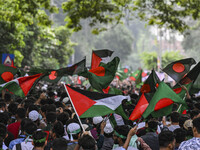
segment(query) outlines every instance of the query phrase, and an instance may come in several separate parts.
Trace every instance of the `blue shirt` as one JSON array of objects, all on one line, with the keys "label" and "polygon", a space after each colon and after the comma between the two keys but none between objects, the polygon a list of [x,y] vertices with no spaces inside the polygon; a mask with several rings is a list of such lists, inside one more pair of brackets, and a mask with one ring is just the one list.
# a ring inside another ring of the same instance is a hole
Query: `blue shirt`
[{"label": "blue shirt", "polygon": [[20,135],[20,138],[16,139],[11,141],[9,145],[9,149],[12,149],[14,146],[15,145],[23,142],[24,141],[26,136],[24,135]]},{"label": "blue shirt", "polygon": [[182,142],[179,147],[178,150],[199,150],[200,148],[200,138],[193,137],[192,139]]}]

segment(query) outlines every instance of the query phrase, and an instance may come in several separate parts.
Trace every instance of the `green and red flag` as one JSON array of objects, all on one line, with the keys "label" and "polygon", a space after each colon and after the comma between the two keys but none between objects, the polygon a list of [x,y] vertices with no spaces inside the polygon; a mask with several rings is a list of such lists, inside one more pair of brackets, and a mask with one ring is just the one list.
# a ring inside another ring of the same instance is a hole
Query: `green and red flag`
[{"label": "green and red flag", "polygon": [[196,65],[195,66],[195,67],[191,69],[189,73],[183,78],[179,81],[179,84],[176,84],[173,88],[173,89],[175,92],[176,93],[183,99],[185,96],[186,91],[182,89],[180,85],[184,85],[187,89],[189,91],[193,84],[196,80],[200,73],[200,62]]},{"label": "green and red flag", "polygon": [[172,112],[172,108],[174,103],[186,105],[185,101],[182,100],[168,85],[163,82],[160,82],[160,83],[157,90],[153,96],[148,106],[142,116],[145,118],[149,116],[150,114],[154,117],[158,117],[165,116],[171,113]]},{"label": "green and red flag", "polygon": [[121,115],[123,118],[128,119],[122,107],[122,102],[125,98],[126,99],[130,100],[130,96],[116,95],[100,93],[96,92],[92,92],[84,90],[79,89],[65,85],[65,88],[71,100],[72,104],[80,118],[85,118],[99,116],[104,116],[109,114],[114,113]]},{"label": "green and red flag", "polygon": [[118,66],[120,60],[119,57],[115,57],[112,61],[107,63],[108,64],[100,63],[99,67],[93,69],[87,70],[86,70],[83,72],[79,73],[79,75],[84,77],[88,78],[89,81],[92,87],[100,91],[107,88],[114,78],[117,70]]},{"label": "green and red flag", "polygon": [[110,62],[110,57],[112,56],[113,52],[113,51],[107,49],[103,49],[101,50],[93,50],[92,53],[91,65],[91,69],[93,69],[99,67],[100,63],[103,62],[105,64],[109,62]]},{"label": "green and red flag", "polygon": [[57,83],[63,76],[74,75],[84,71],[86,69],[85,64],[86,66],[86,60],[84,57],[84,59],[77,63],[69,67],[58,69],[57,70],[49,69],[32,68],[29,73],[29,74],[44,73],[45,75],[45,76],[42,80],[52,83]]},{"label": "green and red flag", "polygon": [[151,73],[142,86],[140,90],[141,93],[154,93],[156,90],[160,82],[160,80],[155,71],[153,70],[152,69]]},{"label": "green and red flag", "polygon": [[28,96],[27,95],[32,87],[39,79],[44,74],[37,74],[35,75],[23,77],[18,78],[10,81],[6,83],[0,85],[0,90],[7,89],[7,90],[15,95],[22,97]]},{"label": "green and red flag", "polygon": [[168,65],[163,69],[162,70],[167,74],[178,83],[183,77],[186,74],[190,71],[190,67],[194,64],[196,64],[196,61],[192,58],[188,58],[180,60],[170,63],[169,65]]},{"label": "green and red flag", "polygon": [[150,98],[147,94],[143,93],[141,94],[143,95],[141,95],[139,100],[130,116],[129,119],[130,120],[134,121],[142,117],[142,115],[145,111],[148,106],[151,99]]},{"label": "green and red flag", "polygon": [[142,82],[142,76],[143,70],[140,68],[138,69],[134,72],[130,74],[130,80],[135,81],[136,85],[140,85]]},{"label": "green and red flag", "polygon": [[116,73],[116,77],[121,81],[122,81],[129,77],[131,72],[130,69],[126,68],[122,68],[118,69]]},{"label": "green and red flag", "polygon": [[19,73],[19,70],[16,68],[15,68],[1,64],[0,65],[0,76],[1,74],[0,79],[0,84],[2,84],[10,81],[13,80],[15,75]]}]

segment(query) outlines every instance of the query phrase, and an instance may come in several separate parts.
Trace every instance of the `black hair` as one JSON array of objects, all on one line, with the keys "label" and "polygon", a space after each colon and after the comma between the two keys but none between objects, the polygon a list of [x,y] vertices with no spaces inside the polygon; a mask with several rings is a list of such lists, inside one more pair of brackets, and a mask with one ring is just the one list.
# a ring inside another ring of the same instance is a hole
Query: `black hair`
[{"label": "black hair", "polygon": [[37,105],[32,104],[28,107],[28,111],[31,112],[32,110],[36,110],[38,113],[39,110],[37,106]]},{"label": "black hair", "polygon": [[62,113],[57,116],[57,120],[62,122],[64,126],[69,119],[69,114],[65,112]]},{"label": "black hair", "polygon": [[27,135],[32,135],[37,129],[37,128],[36,124],[32,121],[30,122],[28,122],[28,123],[24,125],[24,131],[25,131]]},{"label": "black hair", "polygon": [[57,120],[57,116],[55,112],[48,112],[46,115],[46,119],[47,123],[53,123]]},{"label": "black hair", "polygon": [[11,102],[13,103],[10,103],[8,107],[8,111],[13,115],[17,114],[16,113],[17,108],[18,104],[15,102]]},{"label": "black hair", "polygon": [[6,103],[4,102],[0,102],[0,108],[5,108],[6,107]]},{"label": "black hair", "polygon": [[173,132],[171,131],[162,131],[159,135],[158,137],[159,141],[159,146],[162,147],[168,147],[169,144],[173,142],[175,138]]},{"label": "black hair", "polygon": [[149,132],[156,132],[158,124],[158,122],[154,120],[150,120],[148,123],[148,128]]},{"label": "black hair", "polygon": [[0,123],[4,123],[2,124],[7,125],[9,118],[9,117],[8,113],[4,112],[2,113],[0,113]]},{"label": "black hair", "polygon": [[179,125],[182,129],[183,127],[183,126],[186,120],[191,119],[187,116],[181,115],[179,118]]},{"label": "black hair", "polygon": [[54,125],[52,129],[52,132],[56,134],[56,138],[59,138],[63,136],[64,134],[64,127],[62,123],[63,122],[57,121]]},{"label": "black hair", "polygon": [[5,102],[10,102],[11,100],[11,95],[7,93],[4,95],[4,98]]},{"label": "black hair", "polygon": [[55,150],[67,150],[67,145],[68,143],[66,139],[62,138],[57,138],[53,140],[52,145],[52,149]]},{"label": "black hair", "polygon": [[[127,137],[128,133],[130,130],[129,126],[125,125],[121,125],[123,126],[116,126],[114,129],[117,133],[126,137]],[[121,138],[124,143],[126,140],[127,139]]]},{"label": "black hair", "polygon": [[0,124],[0,132],[1,130],[0,135],[0,148],[2,148],[3,144],[3,142],[7,134],[7,129],[5,125],[1,123]]},{"label": "black hair", "polygon": [[198,110],[192,110],[190,113],[190,118],[192,119],[200,113],[200,111]]},{"label": "black hair", "polygon": [[24,132],[25,128],[26,125],[32,122],[32,120],[28,118],[24,118],[24,120],[23,118],[20,124],[21,128],[21,131]]},{"label": "black hair", "polygon": [[53,104],[49,104],[48,106],[47,104],[46,112],[56,112],[56,106]]},{"label": "black hair", "polygon": [[196,127],[198,133],[200,134],[200,117],[199,117],[197,118],[196,118],[192,121],[193,125],[193,127]]},{"label": "black hair", "polygon": [[171,121],[175,123],[179,122],[179,120],[180,114],[177,112],[172,112],[170,115]]},{"label": "black hair", "polygon": [[23,108],[18,108],[16,112],[16,116],[17,114],[20,119],[21,119],[25,118],[26,112],[27,111]]},{"label": "black hair", "polygon": [[84,149],[82,150],[87,150],[85,149],[90,150],[95,150],[96,144],[94,138],[89,135],[84,135],[78,140],[78,144]]},{"label": "black hair", "polygon": [[187,132],[183,129],[182,128],[178,128],[174,130],[175,140],[176,138],[176,143],[180,143],[179,144],[184,141],[185,141]]},{"label": "black hair", "polygon": [[34,131],[33,138],[34,147],[43,147],[44,145],[46,140],[42,141],[38,141],[45,138],[46,138],[47,135],[46,132],[42,131],[36,131],[35,133]]},{"label": "black hair", "polygon": [[47,101],[48,104],[54,104],[55,101],[51,98],[48,98]]}]

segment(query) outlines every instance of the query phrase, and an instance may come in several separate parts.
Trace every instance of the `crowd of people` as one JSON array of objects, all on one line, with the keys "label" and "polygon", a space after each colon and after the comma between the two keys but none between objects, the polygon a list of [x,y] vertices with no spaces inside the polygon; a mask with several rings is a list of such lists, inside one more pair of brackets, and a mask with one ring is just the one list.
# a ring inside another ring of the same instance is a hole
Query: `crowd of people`
[{"label": "crowd of people", "polygon": [[[148,118],[139,120],[139,122],[135,122],[121,118],[121,121],[114,126],[108,116],[99,116],[92,118],[81,118],[81,124],[71,104],[68,96],[62,84],[55,85],[45,84],[39,83],[29,94],[25,99],[13,95],[7,91],[2,91],[0,103],[0,149],[7,150],[7,149],[14,150],[83,150],[122,150],[126,149],[131,150],[133,149],[146,150],[196,150],[200,149],[200,98],[192,96],[186,100],[188,106],[186,114],[177,113],[177,107],[179,106],[174,105],[172,113],[168,116],[164,116],[161,118],[152,118],[150,115]],[[127,103],[123,101],[122,106],[127,115],[130,115],[138,101],[139,89],[136,89],[131,82],[126,81],[119,84],[115,79],[111,85],[121,90],[124,95],[130,95],[131,99],[131,103]],[[81,85],[73,85],[76,87],[84,89],[86,88]]]}]

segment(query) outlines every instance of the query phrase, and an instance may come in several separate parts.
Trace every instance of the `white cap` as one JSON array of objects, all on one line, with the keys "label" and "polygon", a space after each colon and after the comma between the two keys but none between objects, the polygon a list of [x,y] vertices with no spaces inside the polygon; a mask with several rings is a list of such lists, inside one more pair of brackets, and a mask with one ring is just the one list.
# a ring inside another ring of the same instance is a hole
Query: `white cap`
[{"label": "white cap", "polygon": [[67,127],[67,132],[70,134],[76,134],[80,132],[81,130],[80,125],[77,123],[70,123]]},{"label": "white cap", "polygon": [[113,126],[112,128],[111,124],[106,124],[105,129],[104,127],[104,132],[108,134],[112,132],[113,132]]},{"label": "white cap", "polygon": [[95,125],[103,121],[103,118],[100,116],[96,117],[94,117],[93,120],[93,122]]},{"label": "white cap", "polygon": [[39,113],[35,110],[31,110],[33,111],[29,112],[29,120],[30,118],[33,122],[34,121],[38,120],[39,116]]}]

